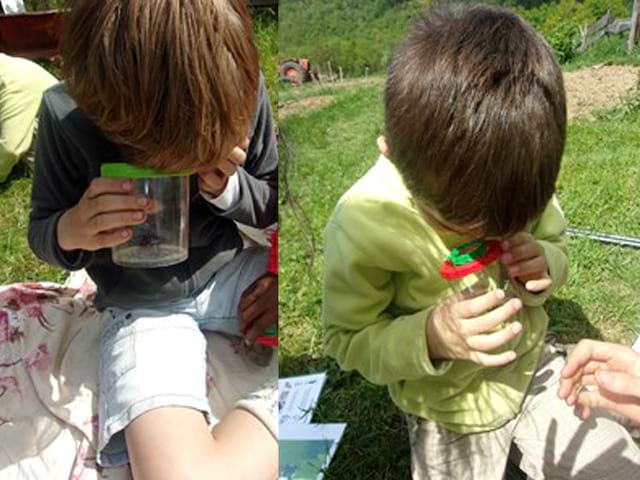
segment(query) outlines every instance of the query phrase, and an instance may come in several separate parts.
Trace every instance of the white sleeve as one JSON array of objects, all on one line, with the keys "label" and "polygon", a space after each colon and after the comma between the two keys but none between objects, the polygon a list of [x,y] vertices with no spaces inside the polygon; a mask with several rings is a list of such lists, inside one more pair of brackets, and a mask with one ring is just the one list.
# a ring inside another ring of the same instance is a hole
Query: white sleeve
[{"label": "white sleeve", "polygon": [[235,205],[240,200],[240,187],[237,173],[235,173],[229,177],[224,191],[216,197],[214,197],[210,194],[201,190],[200,192],[204,199],[218,208],[222,210],[227,210]]}]

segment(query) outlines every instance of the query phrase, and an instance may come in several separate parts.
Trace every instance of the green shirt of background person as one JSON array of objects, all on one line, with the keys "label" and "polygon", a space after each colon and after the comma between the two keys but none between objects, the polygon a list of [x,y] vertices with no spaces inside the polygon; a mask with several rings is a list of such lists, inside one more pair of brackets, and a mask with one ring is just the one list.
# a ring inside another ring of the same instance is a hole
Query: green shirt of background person
[{"label": "green shirt of background person", "polygon": [[13,167],[21,160],[27,160],[32,154],[35,134],[37,127],[37,116],[43,92],[58,81],[54,76],[34,62],[0,53],[0,182],[5,182]]}]

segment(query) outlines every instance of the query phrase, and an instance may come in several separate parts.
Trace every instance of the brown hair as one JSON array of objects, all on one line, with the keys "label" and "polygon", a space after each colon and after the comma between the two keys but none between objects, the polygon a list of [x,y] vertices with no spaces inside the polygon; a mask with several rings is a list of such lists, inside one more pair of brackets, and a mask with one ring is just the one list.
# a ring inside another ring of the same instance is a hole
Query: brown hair
[{"label": "brown hair", "polygon": [[397,51],[389,71],[386,89],[386,138],[392,160],[402,175],[417,204],[434,208],[446,221],[459,226],[481,225],[485,236],[504,236],[522,230],[528,222],[540,215],[553,194],[563,152],[566,133],[566,108],[562,72],[550,48],[536,31],[516,15],[503,9],[480,6],[455,10],[441,9],[430,10],[422,17]]},{"label": "brown hair", "polygon": [[134,164],[168,170],[199,170],[215,167],[247,135],[257,99],[259,75],[258,52],[253,40],[251,19],[245,0],[72,0],[70,13],[66,17],[64,34],[61,47],[68,90],[78,104],[112,141],[121,146],[128,160]]}]

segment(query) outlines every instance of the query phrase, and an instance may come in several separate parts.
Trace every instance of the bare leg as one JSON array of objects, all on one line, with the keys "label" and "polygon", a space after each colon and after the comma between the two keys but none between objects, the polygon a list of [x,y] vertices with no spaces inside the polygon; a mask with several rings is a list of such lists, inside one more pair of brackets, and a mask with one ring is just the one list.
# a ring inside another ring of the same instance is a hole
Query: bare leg
[{"label": "bare leg", "polygon": [[177,478],[188,480],[208,480],[216,478],[234,480],[272,480],[278,477],[278,449],[276,441],[260,421],[251,414],[241,409],[233,410],[210,432],[201,412],[190,408],[166,407],[150,411],[137,418],[126,428],[125,433],[134,480],[173,480]]}]

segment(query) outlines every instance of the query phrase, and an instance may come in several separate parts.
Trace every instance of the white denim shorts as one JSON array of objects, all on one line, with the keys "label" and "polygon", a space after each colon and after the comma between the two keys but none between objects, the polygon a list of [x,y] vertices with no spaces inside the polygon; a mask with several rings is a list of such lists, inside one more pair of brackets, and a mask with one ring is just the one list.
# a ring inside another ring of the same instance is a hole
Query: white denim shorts
[{"label": "white denim shorts", "polygon": [[[266,369],[243,360],[225,358],[239,353],[230,345],[239,344],[237,311],[241,294],[258,278],[266,272],[269,254],[265,248],[251,248],[243,251],[220,269],[200,294],[177,305],[128,311],[115,308],[105,309],[101,343],[99,399],[98,463],[105,467],[120,466],[129,463],[124,428],[139,415],[156,408],[171,406],[193,408],[203,412],[210,426],[220,420],[221,412],[212,412],[211,404],[217,398],[231,398],[223,392],[209,392],[223,387],[235,394],[236,405],[221,405],[229,410],[235,406],[244,407],[258,417],[274,433],[277,423],[277,389],[275,381],[265,381],[270,375],[277,379],[277,360]],[[211,371],[230,370],[214,364],[234,361],[234,379],[226,379],[221,382],[211,377]],[[204,331],[218,331],[217,350],[213,352]]]}]

